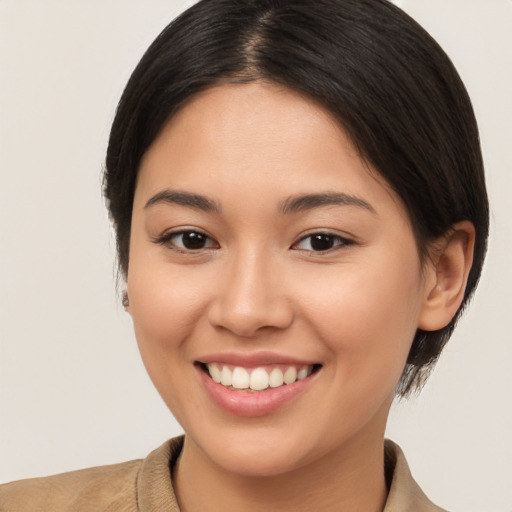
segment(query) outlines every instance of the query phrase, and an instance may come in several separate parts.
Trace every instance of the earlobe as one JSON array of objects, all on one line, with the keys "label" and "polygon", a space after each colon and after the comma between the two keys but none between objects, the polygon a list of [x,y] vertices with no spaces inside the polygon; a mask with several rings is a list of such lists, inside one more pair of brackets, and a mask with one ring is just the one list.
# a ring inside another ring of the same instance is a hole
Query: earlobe
[{"label": "earlobe", "polygon": [[125,310],[129,313],[129,308],[130,304],[129,301],[128,292],[125,290],[122,295],[122,304]]},{"label": "earlobe", "polygon": [[473,224],[468,221],[461,221],[453,226],[451,230],[441,239],[435,245],[426,280],[425,298],[419,319],[418,328],[427,331],[432,331],[444,328],[454,317],[463,300],[469,273],[472,264],[475,238],[475,230]]}]

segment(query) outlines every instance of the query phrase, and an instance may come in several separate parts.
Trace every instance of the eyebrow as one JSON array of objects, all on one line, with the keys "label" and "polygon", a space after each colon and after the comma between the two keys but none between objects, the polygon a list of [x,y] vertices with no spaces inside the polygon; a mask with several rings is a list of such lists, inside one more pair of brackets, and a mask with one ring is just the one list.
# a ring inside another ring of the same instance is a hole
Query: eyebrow
[{"label": "eyebrow", "polygon": [[329,192],[317,193],[294,196],[288,198],[280,204],[280,211],[285,214],[290,214],[325,206],[337,205],[346,206],[353,206],[364,209],[376,215],[377,213],[370,203],[358,197],[346,193]]},{"label": "eyebrow", "polygon": [[[346,206],[355,206],[366,210],[374,214],[377,214],[376,210],[366,201],[350,194],[333,192],[324,192],[292,196],[283,201],[279,207],[279,211],[284,214],[290,214],[325,206],[337,205]],[[202,195],[183,191],[177,191],[165,189],[152,196],[145,204],[145,209],[160,203],[176,204],[196,209],[207,212],[220,213],[221,209],[220,205],[214,200]]]},{"label": "eyebrow", "polygon": [[202,195],[188,192],[165,189],[152,196],[146,203],[144,208],[146,209],[154,205],[162,203],[175,204],[192,208],[207,212],[220,213],[221,209],[219,205],[214,200]]}]

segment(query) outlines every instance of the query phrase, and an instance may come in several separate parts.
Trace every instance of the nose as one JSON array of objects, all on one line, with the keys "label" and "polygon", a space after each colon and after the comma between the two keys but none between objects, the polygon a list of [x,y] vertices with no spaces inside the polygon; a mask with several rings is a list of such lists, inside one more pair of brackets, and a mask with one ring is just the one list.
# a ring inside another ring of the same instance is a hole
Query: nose
[{"label": "nose", "polygon": [[292,323],[294,315],[291,303],[287,297],[280,269],[269,258],[262,255],[252,254],[252,255],[225,262],[225,266],[222,270],[217,281],[219,286],[208,313],[209,322],[215,327],[227,330],[240,337],[250,338],[255,337],[263,331],[285,329]]}]

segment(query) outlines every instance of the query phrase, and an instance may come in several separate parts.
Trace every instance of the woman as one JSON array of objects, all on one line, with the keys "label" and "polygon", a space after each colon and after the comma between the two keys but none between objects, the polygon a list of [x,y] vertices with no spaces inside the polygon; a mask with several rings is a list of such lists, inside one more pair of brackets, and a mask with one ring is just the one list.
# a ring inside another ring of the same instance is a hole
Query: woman
[{"label": "woman", "polygon": [[290,509],[297,510],[438,510],[414,483],[399,447],[383,440],[387,416],[395,393],[405,396],[422,385],[477,284],[486,250],[488,209],[476,123],[466,91],[447,56],[417,24],[386,1],[209,1],[196,4],[165,29],[145,54],[126,86],[112,128],[106,162],[105,193],[116,232],[120,269],[126,281],[125,307],[132,317],[143,360],[157,390],[185,430],[185,438],[171,440],[144,460],[4,486],[0,494],[1,510],[234,510]]}]

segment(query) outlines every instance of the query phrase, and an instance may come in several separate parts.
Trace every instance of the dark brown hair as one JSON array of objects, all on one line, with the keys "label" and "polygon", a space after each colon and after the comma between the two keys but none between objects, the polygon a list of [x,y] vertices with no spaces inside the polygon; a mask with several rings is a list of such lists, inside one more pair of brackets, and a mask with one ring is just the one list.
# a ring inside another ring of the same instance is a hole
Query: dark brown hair
[{"label": "dark brown hair", "polygon": [[430,242],[447,233],[456,222],[469,219],[476,228],[475,253],[463,303],[457,314],[444,329],[432,332],[417,330],[398,390],[404,396],[421,386],[453,330],[457,320],[477,285],[483,264],[488,233],[488,205],[477,126],[470,100],[463,84],[451,61],[437,43],[415,21],[386,0],[201,0],[165,28],[145,53],[132,75],[120,100],[111,131],[106,160],[105,195],[116,233],[119,264],[122,274],[127,274],[132,208],[138,169],[142,157],[168,119],[187,101],[200,91],[225,81],[248,82],[263,79],[294,89],[320,102],[337,117],[364,159],[377,169],[402,200],[411,218],[420,256],[425,259]]}]

